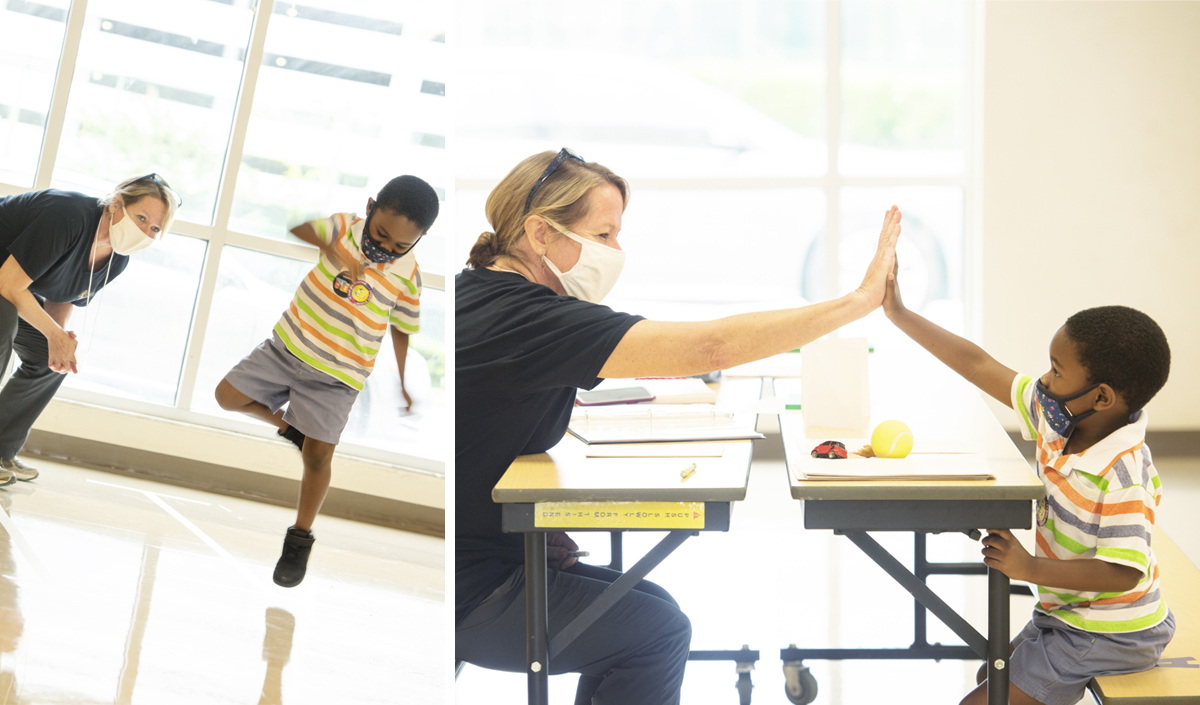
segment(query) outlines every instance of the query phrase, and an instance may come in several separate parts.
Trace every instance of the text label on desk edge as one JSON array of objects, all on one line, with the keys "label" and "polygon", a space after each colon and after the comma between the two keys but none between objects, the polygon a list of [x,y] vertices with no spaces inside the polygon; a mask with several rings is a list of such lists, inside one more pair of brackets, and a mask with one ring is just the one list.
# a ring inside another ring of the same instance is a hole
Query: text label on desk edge
[{"label": "text label on desk edge", "polygon": [[705,506],[703,502],[541,502],[534,505],[534,527],[575,528],[668,529],[705,529]]}]

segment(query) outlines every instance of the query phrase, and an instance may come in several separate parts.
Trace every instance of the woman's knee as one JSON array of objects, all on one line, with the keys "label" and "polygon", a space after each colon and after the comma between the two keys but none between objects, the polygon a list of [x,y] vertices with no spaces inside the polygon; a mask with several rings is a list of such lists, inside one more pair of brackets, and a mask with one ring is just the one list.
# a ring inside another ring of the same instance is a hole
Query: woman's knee
[{"label": "woman's knee", "polygon": [[690,643],[692,635],[692,625],[689,617],[676,605],[671,605],[670,610],[669,626],[666,631],[669,633],[672,640],[686,649]]},{"label": "woman's knee", "polygon": [[646,580],[642,580],[635,589],[663,600],[678,609],[678,603],[666,589],[655,583]]}]

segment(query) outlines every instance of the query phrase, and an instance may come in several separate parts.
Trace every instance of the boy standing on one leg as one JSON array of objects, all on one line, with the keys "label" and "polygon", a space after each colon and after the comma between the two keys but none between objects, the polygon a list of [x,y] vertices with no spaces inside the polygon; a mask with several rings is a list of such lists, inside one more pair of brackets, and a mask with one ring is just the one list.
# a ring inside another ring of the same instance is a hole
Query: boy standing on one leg
[{"label": "boy standing on one leg", "polygon": [[401,375],[402,393],[412,405],[403,383],[409,335],[418,330],[421,275],[412,250],[437,218],[439,206],[435,190],[416,176],[400,176],[387,183],[375,199],[368,199],[366,220],[344,213],[302,224],[290,232],[320,249],[320,260],[298,288],[292,303],[275,327],[272,335],[232,369],[217,387],[216,398],[223,409],[241,412],[269,423],[301,450],[304,466],[296,522],[285,534],[283,552],[273,573],[276,584],[293,588],[303,580],[314,537],[310,529],[329,489],[332,457],[354,403],[389,332]]}]

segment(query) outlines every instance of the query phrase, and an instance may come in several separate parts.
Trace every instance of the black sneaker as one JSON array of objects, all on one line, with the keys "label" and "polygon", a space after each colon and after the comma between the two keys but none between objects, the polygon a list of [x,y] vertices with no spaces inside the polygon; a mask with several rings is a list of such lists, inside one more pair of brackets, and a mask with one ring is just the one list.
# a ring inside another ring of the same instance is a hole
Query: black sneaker
[{"label": "black sneaker", "polygon": [[297,429],[290,425],[283,431],[276,432],[281,436],[292,442],[299,450],[303,451],[303,446],[306,436]]},{"label": "black sneaker", "polygon": [[311,532],[298,529],[293,526],[288,529],[285,535],[282,555],[276,566],[273,578],[275,583],[283,587],[294,587],[300,584],[305,577],[307,561],[315,538]]}]

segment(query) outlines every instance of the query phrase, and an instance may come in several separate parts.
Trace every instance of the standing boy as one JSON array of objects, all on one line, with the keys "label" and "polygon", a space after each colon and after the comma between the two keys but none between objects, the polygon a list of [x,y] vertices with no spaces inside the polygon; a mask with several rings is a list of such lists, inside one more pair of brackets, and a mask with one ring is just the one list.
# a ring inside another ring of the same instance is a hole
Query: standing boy
[{"label": "standing boy", "polygon": [[[1163,330],[1145,314],[1122,305],[1086,309],[1069,317],[1050,342],[1050,370],[1038,380],[1006,368],[976,345],[941,328],[905,308],[893,272],[883,302],[885,313],[901,330],[973,384],[1018,412],[1023,437],[1037,442],[1037,472],[1047,491],[1037,507],[1036,556],[1031,556],[1008,530],[992,530],[984,540],[984,563],[1011,578],[1037,584],[1039,600],[1031,620],[1011,643],[1010,704],[1074,705],[1092,677],[1152,669],[1174,632],[1174,619],[1159,591],[1159,573],[1151,543],[1155,513],[1161,495],[1159,479],[1144,441],[1148,414],[1142,409],[1167,381],[1171,355]],[[983,705],[986,701],[985,669],[980,669],[978,687],[963,699],[963,705]]]},{"label": "standing boy", "polygon": [[436,192],[424,180],[408,175],[389,180],[375,199],[368,199],[366,220],[344,213],[302,224],[290,232],[320,250],[319,261],[298,288],[291,304],[275,327],[271,335],[228,373],[215,392],[222,409],[244,413],[272,424],[301,450],[304,467],[296,522],[285,534],[283,551],[274,571],[274,582],[292,588],[303,580],[314,537],[310,529],[329,488],[332,457],[350,412],[389,330],[401,376],[402,393],[411,406],[411,400],[403,385],[408,336],[418,330],[421,275],[412,250],[435,221],[439,208]]}]

